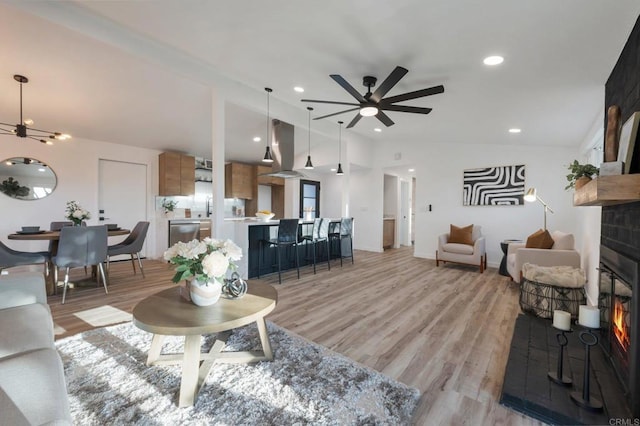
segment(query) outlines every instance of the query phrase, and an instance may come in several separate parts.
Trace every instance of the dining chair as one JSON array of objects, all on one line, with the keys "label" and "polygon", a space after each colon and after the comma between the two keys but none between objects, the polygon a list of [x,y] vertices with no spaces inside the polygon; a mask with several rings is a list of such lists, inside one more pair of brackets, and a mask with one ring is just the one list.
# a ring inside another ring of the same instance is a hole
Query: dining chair
[{"label": "dining chair", "polygon": [[97,266],[98,270],[97,281],[99,285],[101,275],[105,292],[108,293],[106,276],[105,275],[103,265],[107,258],[107,240],[108,234],[106,225],[98,226],[63,227],[60,231],[60,236],[57,254],[53,258],[53,262],[56,268],[65,268],[65,275],[63,291],[62,304],[64,304],[66,299],[66,293],[69,282],[69,272],[70,268],[84,267],[89,266]]},{"label": "dining chair", "polygon": [[18,251],[10,248],[0,241],[0,272],[4,269],[18,266],[38,264],[43,263],[44,265],[44,272],[46,276],[50,272],[48,271],[49,253],[45,251],[37,252],[32,252]]},{"label": "dining chair", "polygon": [[328,238],[330,220],[325,218],[315,218],[314,222],[311,235],[306,235],[302,237],[302,239],[312,244],[312,258],[313,264],[314,274],[316,274],[316,261],[317,243],[325,242],[327,259],[328,270],[330,270],[330,262]]},{"label": "dining chair", "polygon": [[299,219],[279,219],[277,238],[274,239],[260,240],[260,249],[258,269],[258,278],[260,278],[261,263],[263,255],[264,246],[276,246],[277,250],[276,250],[278,265],[278,275],[279,283],[281,283],[282,257],[281,251],[284,246],[285,250],[288,247],[294,247],[295,251],[295,260],[297,271],[297,277],[300,278],[298,247],[299,237],[298,238]]},{"label": "dining chair", "polygon": [[134,273],[136,275],[136,268],[134,259],[134,255],[137,259],[142,276],[145,278],[143,266],[140,258],[140,254],[147,234],[150,222],[145,221],[140,221],[135,226],[132,231],[125,240],[120,243],[114,245],[108,246],[107,255],[107,270],[109,270],[111,256],[126,254],[130,254]]}]

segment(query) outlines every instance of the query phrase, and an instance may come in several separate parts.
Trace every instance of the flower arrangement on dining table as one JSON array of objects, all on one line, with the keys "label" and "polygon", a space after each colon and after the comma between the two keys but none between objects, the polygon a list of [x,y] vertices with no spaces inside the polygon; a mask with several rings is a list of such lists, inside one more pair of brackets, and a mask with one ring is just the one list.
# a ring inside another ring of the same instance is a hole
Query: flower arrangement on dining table
[{"label": "flower arrangement on dining table", "polygon": [[242,250],[231,240],[222,240],[206,237],[202,241],[194,240],[187,242],[178,242],[164,252],[164,259],[172,264],[177,265],[172,280],[175,283],[192,278],[202,283],[207,283],[213,280],[223,284],[228,271],[234,271],[238,266],[234,263],[242,258]]},{"label": "flower arrangement on dining table", "polygon": [[76,201],[68,201],[66,205],[65,214],[65,218],[66,218],[73,222],[75,226],[80,226],[84,220],[91,218],[91,213],[87,210],[82,208],[80,204]]}]

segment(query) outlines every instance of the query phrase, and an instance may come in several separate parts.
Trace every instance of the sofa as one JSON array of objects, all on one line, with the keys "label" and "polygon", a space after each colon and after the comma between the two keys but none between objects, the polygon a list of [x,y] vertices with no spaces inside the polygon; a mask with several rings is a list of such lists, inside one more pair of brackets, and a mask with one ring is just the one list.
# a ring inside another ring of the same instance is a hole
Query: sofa
[{"label": "sofa", "polygon": [[526,248],[526,243],[510,243],[507,252],[507,270],[513,280],[517,283],[521,283],[523,264],[528,263],[535,265],[548,267],[555,266],[569,266],[575,268],[580,268],[580,254],[574,248],[575,243],[573,234],[558,231],[554,231],[549,234],[553,240],[553,244],[550,249]]},{"label": "sofa", "polygon": [[47,303],[44,276],[38,273],[14,273],[7,275],[0,275],[0,424],[15,425],[72,425],[62,361],[55,348],[52,316]]}]

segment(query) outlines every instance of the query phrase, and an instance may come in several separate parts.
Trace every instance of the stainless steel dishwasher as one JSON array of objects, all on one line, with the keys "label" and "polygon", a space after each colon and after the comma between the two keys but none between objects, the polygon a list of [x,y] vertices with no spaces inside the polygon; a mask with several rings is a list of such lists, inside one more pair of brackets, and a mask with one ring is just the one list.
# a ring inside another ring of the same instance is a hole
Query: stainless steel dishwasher
[{"label": "stainless steel dishwasher", "polygon": [[200,229],[200,222],[195,220],[193,221],[169,221],[169,247],[180,241],[184,242],[188,242],[194,239],[199,239]]}]

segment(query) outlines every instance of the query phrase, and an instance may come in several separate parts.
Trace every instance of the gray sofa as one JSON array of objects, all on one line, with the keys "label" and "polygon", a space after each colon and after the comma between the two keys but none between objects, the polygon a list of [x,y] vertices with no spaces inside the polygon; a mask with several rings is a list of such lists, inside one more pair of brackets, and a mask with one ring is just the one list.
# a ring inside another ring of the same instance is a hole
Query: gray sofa
[{"label": "gray sofa", "polygon": [[63,365],[54,345],[53,321],[47,304],[44,277],[38,273],[13,273],[9,275],[0,275],[0,424],[15,425],[68,425],[72,424],[64,375]]}]

